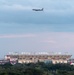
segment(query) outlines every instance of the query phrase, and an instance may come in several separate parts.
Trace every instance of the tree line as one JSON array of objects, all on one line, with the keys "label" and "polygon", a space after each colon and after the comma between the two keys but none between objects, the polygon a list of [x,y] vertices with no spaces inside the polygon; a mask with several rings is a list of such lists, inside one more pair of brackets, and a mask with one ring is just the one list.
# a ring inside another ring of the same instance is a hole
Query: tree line
[{"label": "tree line", "polygon": [[27,63],[23,64],[17,64],[13,65],[9,63],[3,64],[5,65],[0,65],[0,75],[74,75],[74,66],[67,64],[53,64],[47,63],[39,62],[37,63],[31,63],[25,64]]}]

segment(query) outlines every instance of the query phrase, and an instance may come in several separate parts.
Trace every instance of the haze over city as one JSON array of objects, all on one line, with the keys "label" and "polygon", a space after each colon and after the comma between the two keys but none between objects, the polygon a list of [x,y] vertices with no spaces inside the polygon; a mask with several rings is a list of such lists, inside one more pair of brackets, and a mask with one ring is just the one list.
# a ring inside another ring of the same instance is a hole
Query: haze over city
[{"label": "haze over city", "polygon": [[[22,0],[0,0],[0,57],[2,57],[8,53],[11,52],[43,52],[58,52],[67,53],[67,52],[73,55],[74,57],[74,0],[26,0],[28,1]],[[31,10],[35,8],[44,8],[44,11],[40,11],[40,12],[33,11]]]}]

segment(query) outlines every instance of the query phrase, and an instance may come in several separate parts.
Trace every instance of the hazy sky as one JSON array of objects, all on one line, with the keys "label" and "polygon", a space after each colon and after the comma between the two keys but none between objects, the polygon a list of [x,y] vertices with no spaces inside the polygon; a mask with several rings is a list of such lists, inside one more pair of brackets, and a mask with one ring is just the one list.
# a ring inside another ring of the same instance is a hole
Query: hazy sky
[{"label": "hazy sky", "polygon": [[[0,57],[5,55],[9,53],[10,52],[42,52],[59,52],[68,53],[66,52],[73,54],[74,52],[74,0],[25,0],[0,0]],[[31,10],[35,8],[44,8],[44,11],[38,12],[33,11]]]}]

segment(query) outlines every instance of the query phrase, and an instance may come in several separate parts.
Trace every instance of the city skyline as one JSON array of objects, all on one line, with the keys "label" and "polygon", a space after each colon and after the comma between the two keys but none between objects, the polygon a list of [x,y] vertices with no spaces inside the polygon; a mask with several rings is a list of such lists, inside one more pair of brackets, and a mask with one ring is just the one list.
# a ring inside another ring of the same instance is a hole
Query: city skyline
[{"label": "city skyline", "polygon": [[[74,57],[73,51],[74,53],[74,3],[73,5],[74,1],[72,0],[61,0],[63,1],[55,0],[46,0],[48,1],[42,0],[26,0],[28,1],[20,0],[0,0],[0,58],[2,55],[2,57],[9,52],[61,52],[65,53],[66,52],[71,53]],[[44,11],[38,12],[33,11],[31,10],[35,8],[44,8]]]}]

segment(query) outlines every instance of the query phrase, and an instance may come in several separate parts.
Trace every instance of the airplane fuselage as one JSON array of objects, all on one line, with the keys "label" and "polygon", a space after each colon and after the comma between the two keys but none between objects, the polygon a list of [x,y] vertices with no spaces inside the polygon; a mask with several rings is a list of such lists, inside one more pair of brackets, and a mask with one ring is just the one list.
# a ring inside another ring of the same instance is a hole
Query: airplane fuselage
[{"label": "airplane fuselage", "polygon": [[43,11],[43,7],[42,9],[31,9],[34,11]]}]

